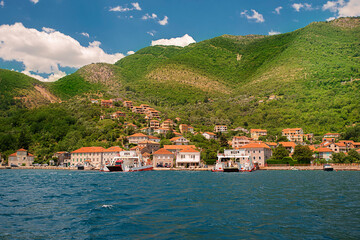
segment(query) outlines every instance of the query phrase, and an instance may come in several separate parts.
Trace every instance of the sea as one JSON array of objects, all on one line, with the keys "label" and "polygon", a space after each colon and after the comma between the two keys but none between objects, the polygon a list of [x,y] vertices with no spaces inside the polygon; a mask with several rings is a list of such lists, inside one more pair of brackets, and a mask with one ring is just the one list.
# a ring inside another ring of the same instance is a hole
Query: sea
[{"label": "sea", "polygon": [[250,173],[221,173],[186,171],[154,171],[133,173],[54,170],[22,170],[0,170],[0,239],[360,239],[360,172],[286,171],[257,171]]}]

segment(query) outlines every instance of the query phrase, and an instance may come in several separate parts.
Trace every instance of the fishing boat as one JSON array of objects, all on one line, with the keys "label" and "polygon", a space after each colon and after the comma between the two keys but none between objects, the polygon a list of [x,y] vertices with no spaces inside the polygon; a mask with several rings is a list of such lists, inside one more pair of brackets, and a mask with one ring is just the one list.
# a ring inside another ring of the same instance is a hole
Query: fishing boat
[{"label": "fishing boat", "polygon": [[250,172],[255,170],[255,167],[251,160],[250,156],[245,155],[245,151],[243,150],[224,150],[224,153],[218,153],[218,158],[214,167],[212,170],[214,172]]},{"label": "fishing boat", "polygon": [[139,151],[124,151],[120,152],[119,156],[113,158],[109,163],[105,164],[101,167],[100,171],[111,172],[119,171],[124,172],[125,172],[148,171],[153,170],[153,166],[151,165],[146,164],[146,162]]}]

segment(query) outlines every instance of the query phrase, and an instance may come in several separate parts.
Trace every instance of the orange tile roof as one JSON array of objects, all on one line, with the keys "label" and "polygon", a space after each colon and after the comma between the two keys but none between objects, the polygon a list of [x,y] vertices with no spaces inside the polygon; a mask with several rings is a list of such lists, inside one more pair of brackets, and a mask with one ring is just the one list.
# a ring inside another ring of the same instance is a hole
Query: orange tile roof
[{"label": "orange tile roof", "polygon": [[175,141],[185,137],[181,136],[177,136],[179,137],[174,137],[169,140],[171,141]]},{"label": "orange tile roof", "polygon": [[130,136],[128,136],[128,138],[133,137],[147,137],[147,135],[140,133],[136,133]]},{"label": "orange tile roof", "polygon": [[104,152],[106,149],[102,147],[83,147],[81,148],[76,150],[70,153],[85,153],[100,152]]},{"label": "orange tile roof", "polygon": [[141,150],[146,147],[137,146],[133,146],[135,147],[130,148],[130,150],[136,150],[137,149]]},{"label": "orange tile roof", "polygon": [[12,153],[14,154],[9,155],[9,157],[16,156],[18,155],[16,153]]},{"label": "orange tile roof", "polygon": [[192,148],[185,148],[180,151],[181,152],[185,153],[194,152],[198,153],[200,152]]},{"label": "orange tile roof", "polygon": [[211,132],[204,132],[204,135],[206,133],[207,134],[212,135],[216,136],[214,135],[217,135]]},{"label": "orange tile roof", "polygon": [[267,144],[269,146],[277,146],[277,143],[273,142],[265,142],[265,144]]},{"label": "orange tile roof", "polygon": [[259,129],[251,129],[250,132],[267,132],[267,130]]},{"label": "orange tile roof", "polygon": [[28,151],[24,149],[19,149],[15,152],[24,151]]},{"label": "orange tile roof", "polygon": [[323,152],[334,152],[330,149],[325,147],[321,147],[319,148],[314,151]]},{"label": "orange tile roof", "polygon": [[234,136],[234,138],[239,139],[250,140],[248,137],[244,136]]},{"label": "orange tile roof", "polygon": [[277,144],[281,145],[280,144],[284,146],[285,147],[291,147],[295,148],[296,144],[293,142],[280,142]]},{"label": "orange tile roof", "polygon": [[171,155],[169,154],[173,155],[173,153],[169,151],[164,148],[162,148],[153,153],[153,155],[158,154],[156,155],[164,154]]},{"label": "orange tile roof", "polygon": [[140,144],[155,144],[160,145],[160,143],[152,141],[146,140],[139,143]]},{"label": "orange tile roof", "polygon": [[283,131],[291,131],[302,130],[302,128],[288,128],[286,129],[281,130]]},{"label": "orange tile roof", "polygon": [[314,145],[310,145],[308,146],[311,151],[316,151],[316,147]]},{"label": "orange tile roof", "polygon": [[116,152],[125,151],[123,149],[118,146],[114,146],[109,148],[105,150],[103,151],[105,152]]},{"label": "orange tile roof", "polygon": [[164,148],[168,150],[170,149],[173,150],[178,150],[186,148],[191,148],[195,149],[197,147],[194,145],[164,145]]},{"label": "orange tile roof", "polygon": [[149,139],[160,139],[160,138],[153,136],[148,136]]},{"label": "orange tile roof", "polygon": [[239,148],[242,148],[240,149],[253,148],[265,148],[270,149],[270,147],[264,143],[252,143],[245,145]]},{"label": "orange tile roof", "polygon": [[340,147],[346,147],[346,144],[342,142],[339,142],[337,143],[334,144]]}]

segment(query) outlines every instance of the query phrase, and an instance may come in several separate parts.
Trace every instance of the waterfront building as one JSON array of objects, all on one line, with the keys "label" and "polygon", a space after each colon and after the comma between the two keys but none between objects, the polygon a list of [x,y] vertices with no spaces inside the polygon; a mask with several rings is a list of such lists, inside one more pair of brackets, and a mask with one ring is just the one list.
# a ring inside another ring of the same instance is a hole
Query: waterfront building
[{"label": "waterfront building", "polygon": [[33,164],[35,156],[30,153],[28,153],[28,151],[24,149],[19,149],[14,153],[8,156],[8,164],[11,165],[11,164],[19,166],[30,166]]},{"label": "waterfront building", "polygon": [[331,158],[333,151],[330,149],[325,147],[321,147],[314,150],[319,153],[317,157],[315,153],[314,156],[314,158],[318,157],[319,159],[323,159],[327,161],[329,161]]},{"label": "waterfront building", "polygon": [[156,167],[173,167],[174,163],[174,159],[175,157],[174,153],[173,153],[169,151],[164,148],[162,148],[153,153],[153,166]]},{"label": "waterfront building", "polygon": [[74,166],[81,165],[85,166],[86,167],[91,167],[99,168],[101,164],[103,161],[103,154],[106,149],[102,147],[83,147],[81,148],[76,150],[72,152],[71,153],[71,158],[70,165]]},{"label": "waterfront building", "polygon": [[259,164],[259,166],[265,166],[267,159],[269,159],[272,155],[272,151],[270,147],[264,143],[259,143],[261,142],[257,143],[251,143],[241,147],[240,149],[244,149],[245,150],[245,154],[251,156],[253,162]]},{"label": "waterfront building", "polygon": [[144,151],[142,152],[149,152],[147,153],[151,154],[156,151],[160,149],[160,143],[152,141],[146,140],[147,141],[143,141],[138,144],[139,147],[147,148],[142,150]]},{"label": "waterfront building", "polygon": [[185,148],[176,153],[176,166],[185,168],[194,167],[200,166],[200,152],[192,148]]},{"label": "waterfront building", "polygon": [[251,138],[254,140],[258,140],[260,136],[267,136],[267,130],[259,129],[252,129],[250,130]]},{"label": "waterfront building", "polygon": [[57,158],[58,159],[57,161],[57,165],[61,165],[65,164],[67,167],[70,162],[71,158],[71,154],[69,152],[63,151],[59,151],[61,152],[56,152],[53,156],[53,158]]},{"label": "waterfront building", "polygon": [[119,156],[120,152],[124,151],[123,149],[118,146],[114,146],[104,150],[103,153],[103,163],[107,163],[109,162],[115,157]]},{"label": "waterfront building", "polygon": [[196,149],[196,146],[194,145],[164,145],[163,148],[173,153],[179,152],[180,151],[186,148],[191,148]]}]

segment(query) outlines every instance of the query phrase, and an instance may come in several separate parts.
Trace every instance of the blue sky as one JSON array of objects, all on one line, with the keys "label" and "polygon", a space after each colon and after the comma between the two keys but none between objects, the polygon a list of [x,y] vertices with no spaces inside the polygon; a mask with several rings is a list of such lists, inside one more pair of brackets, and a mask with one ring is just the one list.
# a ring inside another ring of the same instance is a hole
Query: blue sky
[{"label": "blue sky", "polygon": [[[360,0],[340,0],[332,1],[314,0],[310,1],[296,0],[254,0],[250,1],[236,0],[154,0],[150,1],[96,0],[0,0],[0,68],[13,69],[41,79],[53,75],[49,80],[54,80],[66,74],[73,72],[78,68],[86,64],[99,61],[112,63],[125,56],[135,51],[155,43],[165,44],[161,39],[178,38],[166,42],[170,44],[181,44],[185,45],[193,41],[197,42],[225,34],[238,35],[280,33],[289,32],[304,27],[313,21],[325,21],[329,18],[343,16],[360,16]],[[185,38],[179,38],[185,35],[190,35]]]}]

